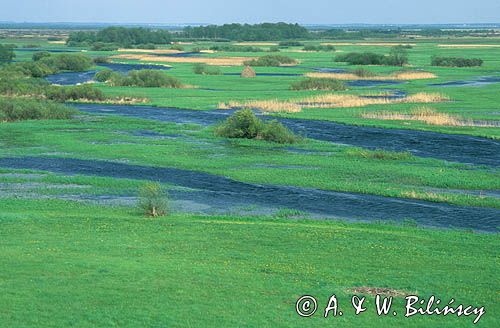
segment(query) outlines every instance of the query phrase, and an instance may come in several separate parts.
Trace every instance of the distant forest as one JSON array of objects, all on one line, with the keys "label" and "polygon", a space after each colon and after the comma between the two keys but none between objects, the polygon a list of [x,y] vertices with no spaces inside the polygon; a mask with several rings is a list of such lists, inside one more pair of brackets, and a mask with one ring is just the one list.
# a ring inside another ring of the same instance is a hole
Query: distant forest
[{"label": "distant forest", "polygon": [[70,33],[68,44],[72,46],[83,46],[92,45],[96,46],[96,50],[106,50],[101,47],[111,45],[125,47],[148,45],[150,49],[159,44],[169,44],[172,40],[193,39],[225,41],[268,41],[291,40],[326,39],[346,39],[387,38],[396,38],[400,37],[411,38],[418,36],[423,37],[491,36],[498,36],[498,31],[483,29],[473,29],[467,30],[434,28],[420,29],[404,29],[400,27],[376,28],[335,28],[327,30],[310,30],[297,24],[279,23],[265,23],[261,24],[233,24],[198,26],[194,27],[190,26],[186,27],[181,31],[170,32],[164,29],[153,29],[137,27],[109,27],[96,31],[80,31]]},{"label": "distant forest", "polygon": [[96,32],[94,31],[80,31],[71,33],[68,40],[68,45],[80,45],[83,43],[92,44],[97,43],[114,44],[126,47],[130,46],[146,44],[167,44],[171,42],[171,33],[166,30],[154,30],[143,28],[108,27]]},{"label": "distant forest", "polygon": [[301,39],[305,39],[310,38],[310,32],[304,27],[297,24],[277,23],[264,23],[255,25],[243,24],[236,24],[212,25],[196,27],[186,27],[181,34],[183,37],[190,38],[217,39],[224,39],[233,41],[263,41],[278,40]]}]

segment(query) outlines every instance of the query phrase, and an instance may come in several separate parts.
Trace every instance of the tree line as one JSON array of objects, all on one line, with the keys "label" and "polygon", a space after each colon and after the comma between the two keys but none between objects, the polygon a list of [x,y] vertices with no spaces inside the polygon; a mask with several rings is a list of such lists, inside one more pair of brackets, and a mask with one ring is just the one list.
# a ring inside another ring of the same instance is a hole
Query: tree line
[{"label": "tree line", "polygon": [[277,40],[300,39],[309,38],[310,35],[307,29],[297,24],[279,23],[245,24],[237,24],[232,24],[200,26],[196,27],[189,26],[184,29],[180,36],[185,38],[206,39],[224,39],[234,41],[264,41]]}]

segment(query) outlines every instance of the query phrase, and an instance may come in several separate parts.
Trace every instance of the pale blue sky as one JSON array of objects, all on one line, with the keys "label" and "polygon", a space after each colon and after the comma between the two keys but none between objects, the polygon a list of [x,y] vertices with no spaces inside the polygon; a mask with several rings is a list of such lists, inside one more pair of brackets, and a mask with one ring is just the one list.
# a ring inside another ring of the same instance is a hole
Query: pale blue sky
[{"label": "pale blue sky", "polygon": [[0,15],[0,21],[33,22],[67,22],[140,23],[184,23],[271,22],[282,21],[309,24],[380,23],[500,23],[500,0],[339,0],[194,0],[55,0],[2,0]]}]

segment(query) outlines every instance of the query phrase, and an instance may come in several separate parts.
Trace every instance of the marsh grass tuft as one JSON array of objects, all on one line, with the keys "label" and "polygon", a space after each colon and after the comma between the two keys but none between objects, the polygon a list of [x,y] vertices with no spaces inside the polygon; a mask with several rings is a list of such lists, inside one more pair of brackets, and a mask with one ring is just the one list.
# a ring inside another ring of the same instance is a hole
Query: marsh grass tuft
[{"label": "marsh grass tuft", "polygon": [[163,216],[167,214],[169,203],[168,195],[159,182],[147,182],[139,188],[139,201],[138,205],[143,211],[146,216],[155,217]]},{"label": "marsh grass tuft", "polygon": [[392,160],[390,161],[399,160],[410,160],[414,159],[413,155],[409,152],[398,152],[382,150],[378,149],[373,151],[364,149],[353,149],[348,151],[348,154],[352,156],[360,157],[368,159],[387,160]]},{"label": "marsh grass tuft", "polygon": [[339,91],[343,91],[347,89],[344,83],[335,79],[306,78],[307,79],[296,82],[291,85],[290,90],[318,90]]},{"label": "marsh grass tuft", "polygon": [[218,67],[214,66],[210,66],[206,64],[202,63],[196,63],[193,67],[193,73],[201,75],[222,75],[222,72]]}]

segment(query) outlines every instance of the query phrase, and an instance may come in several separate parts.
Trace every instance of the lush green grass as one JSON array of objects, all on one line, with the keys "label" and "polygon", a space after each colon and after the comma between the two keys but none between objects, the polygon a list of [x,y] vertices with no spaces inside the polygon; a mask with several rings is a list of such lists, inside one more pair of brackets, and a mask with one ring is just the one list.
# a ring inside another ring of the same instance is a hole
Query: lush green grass
[{"label": "lush green grass", "polygon": [[[458,303],[486,307],[486,313],[480,321],[480,327],[494,327],[499,325],[498,316],[499,305],[496,288],[498,284],[498,235],[477,235],[463,232],[428,230],[377,224],[348,224],[340,222],[305,221],[265,218],[207,217],[179,215],[157,219],[146,219],[136,211],[120,208],[104,208],[54,201],[0,200],[0,250],[0,308],[0,320],[3,326],[84,327],[140,327],[202,327],[240,326],[253,327],[290,327],[338,325],[354,327],[409,326],[471,327],[473,318],[439,317],[420,317],[404,318],[404,300],[397,297],[394,307],[400,312],[397,317],[378,318],[375,314],[373,300],[368,301],[369,311],[355,318],[350,304],[350,288],[361,286],[386,287],[411,293],[427,298],[434,294],[445,302],[454,297]],[[336,294],[345,313],[343,317],[325,319],[319,314],[309,319],[301,319],[294,313],[294,302],[305,293],[316,296],[324,308],[330,295]]]}]

